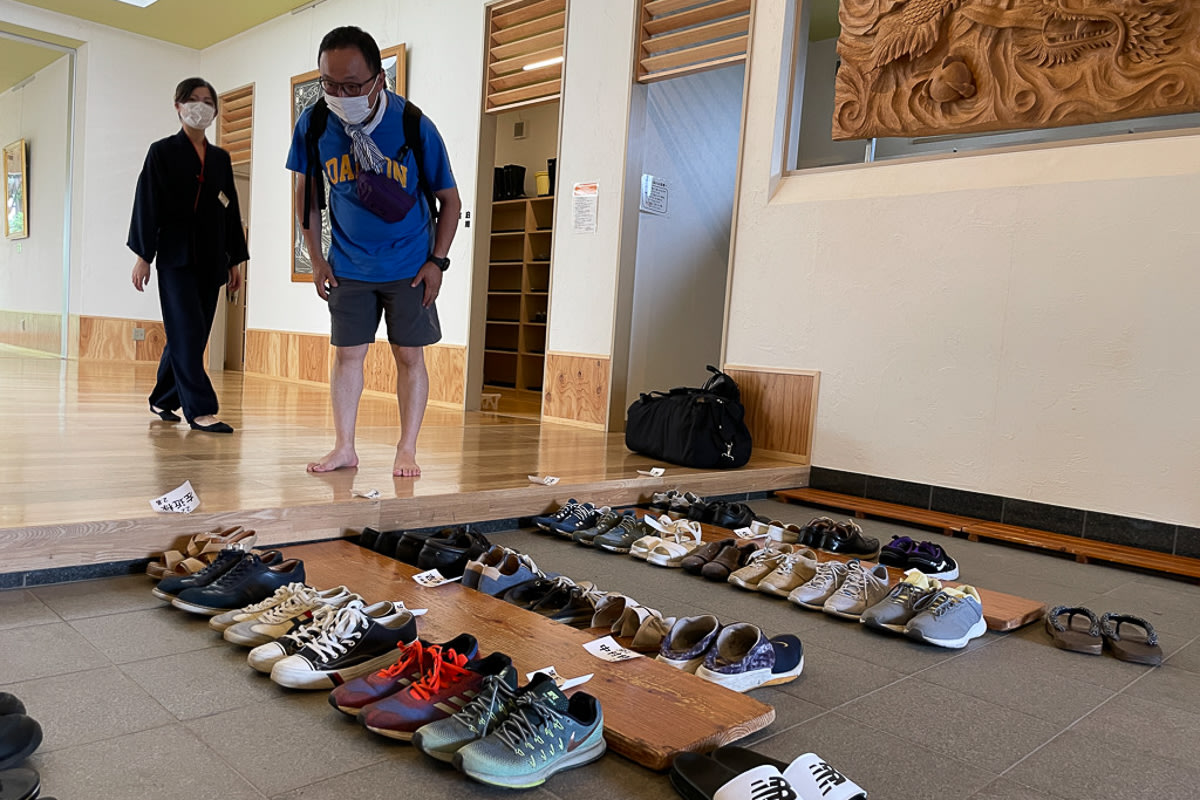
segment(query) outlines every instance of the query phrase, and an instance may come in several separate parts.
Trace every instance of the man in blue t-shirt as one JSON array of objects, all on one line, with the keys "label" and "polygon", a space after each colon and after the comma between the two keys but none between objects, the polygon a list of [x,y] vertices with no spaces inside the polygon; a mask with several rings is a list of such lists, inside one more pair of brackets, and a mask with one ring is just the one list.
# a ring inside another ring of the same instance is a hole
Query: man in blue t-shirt
[{"label": "man in blue t-shirt", "polygon": [[[393,466],[393,475],[412,478],[421,474],[416,461],[417,438],[427,402],[429,385],[422,348],[442,338],[435,303],[449,261],[447,254],[456,231],[461,203],[442,138],[428,117],[419,119],[423,163],[417,165],[413,147],[406,147],[404,131],[405,98],[386,90],[379,49],[372,36],[356,27],[340,27],[325,35],[318,52],[321,85],[330,114],[317,144],[324,181],[328,184],[332,242],[328,257],[321,250],[319,192],[306,192],[309,159],[306,140],[314,109],[308,108],[297,121],[286,166],[297,174],[296,201],[318,295],[328,303],[331,317],[331,342],[335,349],[331,391],[336,438],[333,450],[307,467],[310,472],[327,472],[359,464],[354,444],[357,409],[363,386],[363,367],[369,344],[374,341],[381,317],[386,318],[388,337],[398,370],[397,393],[402,429]],[[383,190],[407,192],[416,202],[399,222],[388,222],[361,201],[355,176],[366,169],[394,182]],[[435,226],[417,183],[417,174],[434,195],[440,208]]]}]

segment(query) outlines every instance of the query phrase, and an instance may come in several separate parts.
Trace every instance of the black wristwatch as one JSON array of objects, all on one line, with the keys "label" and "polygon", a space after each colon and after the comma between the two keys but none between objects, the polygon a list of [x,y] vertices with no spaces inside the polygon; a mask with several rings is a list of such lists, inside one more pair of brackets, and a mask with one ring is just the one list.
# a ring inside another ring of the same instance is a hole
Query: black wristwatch
[{"label": "black wristwatch", "polygon": [[427,260],[439,267],[442,272],[448,271],[450,264],[450,259],[447,257],[437,257],[433,255],[430,255]]}]

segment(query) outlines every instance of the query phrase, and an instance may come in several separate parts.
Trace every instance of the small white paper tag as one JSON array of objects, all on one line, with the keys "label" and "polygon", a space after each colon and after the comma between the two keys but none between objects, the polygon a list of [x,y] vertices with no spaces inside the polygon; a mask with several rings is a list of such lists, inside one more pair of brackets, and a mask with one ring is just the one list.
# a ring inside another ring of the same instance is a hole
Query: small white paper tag
[{"label": "small white paper tag", "polygon": [[453,578],[447,578],[440,573],[436,568],[425,572],[419,573],[413,576],[413,580],[424,587],[432,588],[461,580],[461,576]]},{"label": "small white paper tag", "polygon": [[157,511],[167,513],[190,513],[200,506],[200,500],[189,480],[177,488],[160,497],[150,501],[152,508]]},{"label": "small white paper tag", "polygon": [[648,470],[638,470],[636,474],[657,478],[665,474],[665,469],[660,467],[655,467]]},{"label": "small white paper tag", "polygon": [[733,530],[735,536],[742,539],[750,539],[761,538],[766,535],[765,533],[761,534],[757,534],[749,527],[744,527]]},{"label": "small white paper tag", "polygon": [[527,681],[531,681],[536,674],[547,674],[554,680],[558,688],[565,691],[588,682],[595,675],[593,673],[570,679],[565,678],[558,674],[554,666],[550,666],[526,674]]},{"label": "small white paper tag", "polygon": [[370,489],[368,490],[352,490],[352,496],[355,497],[370,500],[374,500],[380,498],[380,492],[376,489]]},{"label": "small white paper tag", "polygon": [[546,476],[542,477],[531,475],[527,476],[531,483],[549,486],[552,486],[558,483],[560,479],[554,476]]},{"label": "small white paper tag", "polygon": [[591,654],[601,659],[611,662],[618,662],[640,657],[641,654],[626,648],[617,643],[613,637],[610,635],[584,644],[583,647]]}]

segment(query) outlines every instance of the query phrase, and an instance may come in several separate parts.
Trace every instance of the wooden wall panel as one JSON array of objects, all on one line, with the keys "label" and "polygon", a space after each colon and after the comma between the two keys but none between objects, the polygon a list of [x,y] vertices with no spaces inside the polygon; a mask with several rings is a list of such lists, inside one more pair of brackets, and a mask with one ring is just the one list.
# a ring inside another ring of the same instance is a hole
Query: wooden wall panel
[{"label": "wooden wall panel", "polygon": [[59,314],[9,310],[0,310],[0,343],[7,344],[55,355],[60,354],[62,316]]},{"label": "wooden wall panel", "polygon": [[157,362],[161,359],[166,343],[165,329],[162,323],[156,322],[143,322],[140,326],[145,330],[145,340],[134,342],[135,360]]},{"label": "wooden wall panel", "polygon": [[739,384],[742,400],[746,410],[746,420],[754,441],[754,449],[788,454],[800,457],[807,463],[811,458],[811,453],[820,373],[815,371],[770,371],[764,368],[726,365],[725,369]]},{"label": "wooden wall panel", "polygon": [[603,430],[606,424],[609,390],[609,361],[607,357],[548,352],[546,356],[546,377],[543,407],[543,415],[550,421],[563,421]]},{"label": "wooden wall panel", "polygon": [[431,402],[445,403],[461,408],[465,403],[466,347],[458,345],[439,345],[426,348],[426,361],[430,387],[429,398]]},{"label": "wooden wall panel", "polygon": [[[149,362],[158,362],[166,343],[165,331],[161,321],[89,316],[79,316],[79,359]],[[133,332],[134,328],[142,328],[145,333],[144,341],[134,341]]]}]

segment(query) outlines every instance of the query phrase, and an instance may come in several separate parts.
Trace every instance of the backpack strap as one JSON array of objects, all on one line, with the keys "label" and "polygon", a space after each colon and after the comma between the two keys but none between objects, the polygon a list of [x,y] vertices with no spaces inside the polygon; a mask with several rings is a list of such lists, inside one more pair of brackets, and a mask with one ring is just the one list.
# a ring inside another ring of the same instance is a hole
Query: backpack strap
[{"label": "backpack strap", "polygon": [[420,122],[423,114],[420,108],[406,98],[403,116],[403,128],[405,139],[405,144],[401,151],[402,156],[405,149],[412,150],[417,168],[417,186],[425,198],[430,214],[431,226],[436,226],[439,211],[434,194],[423,172],[425,166],[423,145],[420,133]]},{"label": "backpack strap", "polygon": [[319,140],[326,128],[329,114],[328,106],[323,97],[314,104],[305,138],[307,167],[306,174],[303,222],[303,229],[309,229],[309,214],[312,206],[313,192],[317,193],[318,209],[322,211],[326,208],[323,171],[321,167],[319,148]]}]

